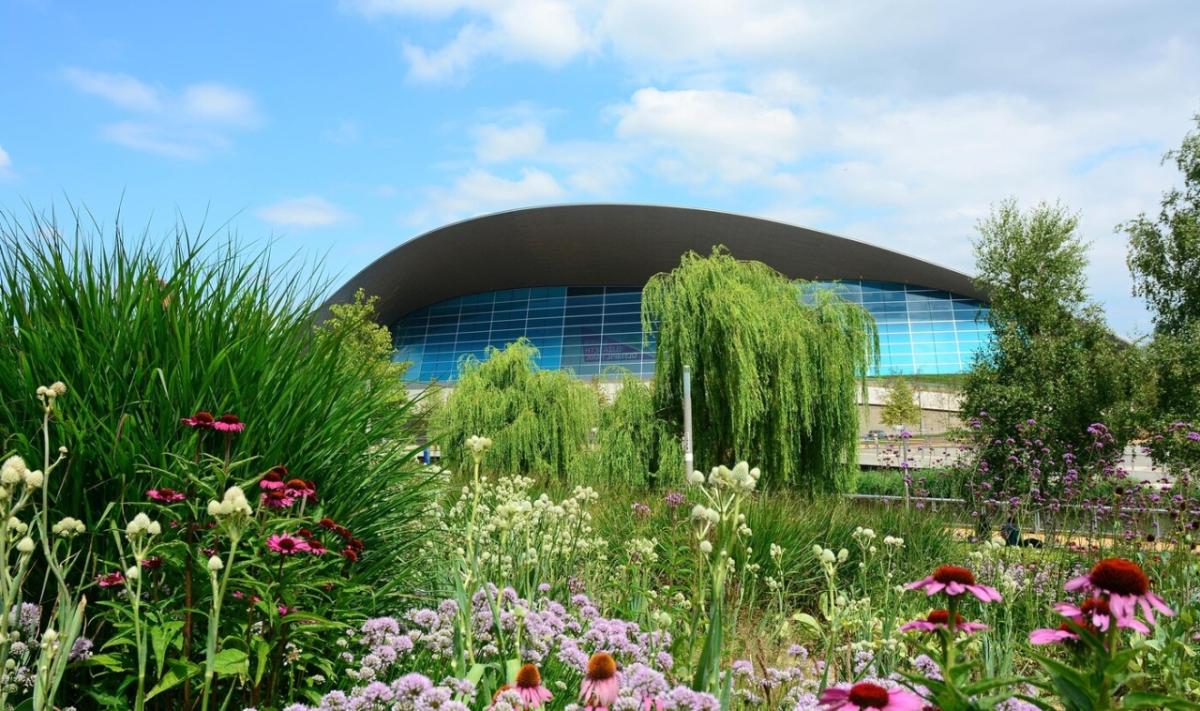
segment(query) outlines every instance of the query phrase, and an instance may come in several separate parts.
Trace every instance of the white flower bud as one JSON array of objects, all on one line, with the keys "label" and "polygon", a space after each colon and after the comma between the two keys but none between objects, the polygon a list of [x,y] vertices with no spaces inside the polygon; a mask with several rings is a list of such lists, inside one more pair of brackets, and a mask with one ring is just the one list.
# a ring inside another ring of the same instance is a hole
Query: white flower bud
[{"label": "white flower bud", "polygon": [[152,521],[148,527],[148,533],[152,536],[156,536],[161,534],[161,524],[157,521]]},{"label": "white flower bud", "polygon": [[35,547],[33,539],[29,536],[25,536],[17,543],[17,550],[22,554],[28,554],[32,553]]},{"label": "white flower bud", "polygon": [[54,643],[58,638],[58,632],[53,628],[48,628],[44,633],[42,638],[43,644],[49,645]]},{"label": "white flower bud", "polygon": [[845,548],[841,548],[838,553],[837,558],[839,562],[844,562],[848,559],[849,551]]},{"label": "white flower bud", "polygon": [[67,393],[67,387],[62,381],[56,381],[49,387],[49,391],[56,397],[61,397]]},{"label": "white flower bud", "polygon": [[210,500],[207,505],[207,513],[211,516],[215,516],[219,515],[221,503],[215,500]]},{"label": "white flower bud", "polygon": [[26,471],[23,478],[26,486],[31,489],[35,489],[41,487],[44,482],[44,475],[42,471],[38,470]]},{"label": "white flower bud", "polygon": [[130,580],[136,580],[140,576],[140,572],[139,567],[135,565],[128,568],[125,573],[126,578]]},{"label": "white flower bud", "polygon": [[213,554],[208,561],[208,568],[210,572],[216,572],[221,570],[224,566],[223,562],[219,556]]},{"label": "white flower bud", "polygon": [[703,473],[694,470],[688,474],[687,479],[688,483],[692,485],[700,485],[704,483],[705,478]]},{"label": "white flower bud", "polygon": [[711,554],[713,549],[712,543],[707,540],[705,540],[700,542],[699,547],[702,553],[706,555]]},{"label": "white flower bud", "polygon": [[827,563],[831,564],[837,561],[837,557],[832,550],[828,549],[823,549],[820,554],[820,558],[823,563]]}]

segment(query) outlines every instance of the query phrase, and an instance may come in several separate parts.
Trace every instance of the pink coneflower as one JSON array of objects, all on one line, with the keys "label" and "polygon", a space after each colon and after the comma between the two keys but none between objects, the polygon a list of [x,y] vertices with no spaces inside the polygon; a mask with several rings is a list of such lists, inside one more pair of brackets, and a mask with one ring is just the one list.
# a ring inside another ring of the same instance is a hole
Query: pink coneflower
[{"label": "pink coneflower", "polygon": [[162,487],[155,489],[151,489],[146,492],[146,496],[151,500],[156,502],[169,504],[183,501],[187,498],[184,493],[167,487]]},{"label": "pink coneflower", "polygon": [[597,652],[591,656],[588,662],[585,678],[581,684],[580,699],[586,709],[607,710],[618,696],[619,688],[616,663],[612,656],[606,652]]},{"label": "pink coneflower", "polygon": [[1030,632],[1029,639],[1030,643],[1036,645],[1042,645],[1053,644],[1061,642],[1077,642],[1080,638],[1078,633],[1067,623],[1063,623],[1057,628],[1044,628],[1036,629]]},{"label": "pink coneflower", "polygon": [[536,709],[546,702],[553,698],[552,693],[542,685],[541,675],[537,667],[533,664],[525,664],[518,672],[516,676],[515,687],[526,709]]},{"label": "pink coneflower", "polygon": [[290,608],[285,605],[281,604],[277,607],[278,614],[281,616],[285,616],[289,614],[295,608]]},{"label": "pink coneflower", "polygon": [[967,568],[949,565],[944,565],[937,568],[932,575],[922,580],[910,583],[905,588],[912,590],[924,590],[929,597],[940,592],[950,596],[956,596],[969,592],[983,602],[998,602],[1002,600],[1000,593],[994,588],[976,583],[973,573]]},{"label": "pink coneflower", "polygon": [[96,580],[99,587],[104,588],[119,586],[124,584],[125,578],[122,572],[118,571],[115,571],[104,575],[98,576]]},{"label": "pink coneflower", "polygon": [[1173,616],[1174,612],[1158,596],[1151,592],[1149,578],[1139,565],[1126,559],[1109,558],[1100,560],[1087,575],[1078,577],[1066,583],[1065,590],[1090,590],[1107,596],[1108,606],[1119,627],[1138,629],[1136,615],[1139,604],[1147,620],[1154,625],[1156,611],[1167,616]]},{"label": "pink coneflower", "polygon": [[289,496],[308,499],[315,500],[316,496],[316,488],[314,482],[294,478],[286,481],[285,490]]},{"label": "pink coneflower", "polygon": [[279,509],[285,509],[290,507],[295,503],[295,499],[285,490],[277,489],[264,491],[260,496],[260,505],[268,508]]},{"label": "pink coneflower", "polygon": [[286,485],[285,481],[289,473],[287,468],[281,464],[269,469],[259,482],[260,489],[269,491],[284,489]]},{"label": "pink coneflower", "polygon": [[292,555],[303,552],[309,552],[309,545],[302,539],[285,533],[286,534],[276,534],[269,537],[267,544],[269,549],[282,555]]},{"label": "pink coneflower", "polygon": [[927,705],[922,698],[911,692],[899,687],[888,689],[870,682],[861,682],[847,688],[829,687],[820,695],[820,702],[830,711],[870,711],[876,709],[887,711],[921,711]]},{"label": "pink coneflower", "polygon": [[[903,631],[919,630],[929,632],[948,629],[949,613],[946,609],[938,609],[930,612],[926,618],[912,621],[902,625],[899,629]],[[956,613],[955,622],[955,630],[970,634],[988,629],[987,625],[965,620],[961,614]]]},{"label": "pink coneflower", "polygon": [[182,425],[196,429],[213,429],[215,420],[212,414],[206,411],[198,411],[191,417],[180,419]]},{"label": "pink coneflower", "polygon": [[235,414],[231,413],[225,413],[219,417],[213,422],[212,427],[215,430],[228,433],[239,433],[243,431],[245,426]]}]

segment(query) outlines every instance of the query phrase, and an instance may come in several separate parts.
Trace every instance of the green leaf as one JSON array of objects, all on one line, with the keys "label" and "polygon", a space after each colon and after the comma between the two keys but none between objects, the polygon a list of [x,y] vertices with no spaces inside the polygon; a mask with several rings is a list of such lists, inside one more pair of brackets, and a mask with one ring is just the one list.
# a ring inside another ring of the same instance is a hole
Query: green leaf
[{"label": "green leaf", "polygon": [[118,672],[123,672],[128,668],[123,660],[111,654],[94,654],[83,663],[89,665],[102,667],[109,671]]},{"label": "green leaf", "polygon": [[150,641],[156,661],[156,675],[161,677],[167,657],[166,652],[168,646],[174,637],[182,630],[184,623],[180,621],[172,621],[150,626]]},{"label": "green leaf", "polygon": [[248,673],[248,656],[244,650],[233,648],[226,648],[217,653],[215,657],[214,668],[217,674],[246,676]]},{"label": "green leaf", "polygon": [[521,667],[521,660],[518,658],[506,660],[506,682],[511,685],[515,685],[516,683],[517,675]]},{"label": "green leaf", "polygon": [[260,638],[255,640],[256,664],[254,678],[254,682],[256,686],[261,682],[267,668],[271,647],[269,643]]},{"label": "green leaf", "polygon": [[150,689],[146,696],[146,701],[176,686],[200,672],[201,666],[183,660],[173,659],[168,661],[167,668],[155,686]]},{"label": "green leaf", "polygon": [[1168,709],[1172,711],[1188,711],[1200,709],[1200,704],[1164,695],[1146,692],[1132,692],[1121,699],[1121,709],[1144,709],[1148,708],[1159,709]]}]

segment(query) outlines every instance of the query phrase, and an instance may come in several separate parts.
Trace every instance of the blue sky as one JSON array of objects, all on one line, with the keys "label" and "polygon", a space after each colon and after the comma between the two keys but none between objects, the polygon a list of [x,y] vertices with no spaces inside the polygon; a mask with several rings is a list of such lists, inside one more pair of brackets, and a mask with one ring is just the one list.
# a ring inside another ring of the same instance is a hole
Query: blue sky
[{"label": "blue sky", "polygon": [[1129,292],[1124,239],[1112,228],[1142,211],[1155,211],[1160,193],[1178,179],[1160,157],[1179,142],[1200,107],[1200,4],[1192,2],[811,2],[767,0],[352,0],[320,2],[103,3],[8,0],[0,8],[0,209],[65,210],[67,199],[111,220],[120,204],[126,223],[164,233],[174,220],[228,222],[245,239],[273,238],[279,254],[327,255],[328,269],[347,277],[395,244],[451,220],[527,205],[594,201],[662,203],[724,209],[830,230],[971,271],[970,237],[989,205],[1011,194],[1025,203],[1060,200],[1081,213],[1083,234],[1092,244],[1091,289],[1120,333],[1131,335],[1148,330],[1146,314]]}]

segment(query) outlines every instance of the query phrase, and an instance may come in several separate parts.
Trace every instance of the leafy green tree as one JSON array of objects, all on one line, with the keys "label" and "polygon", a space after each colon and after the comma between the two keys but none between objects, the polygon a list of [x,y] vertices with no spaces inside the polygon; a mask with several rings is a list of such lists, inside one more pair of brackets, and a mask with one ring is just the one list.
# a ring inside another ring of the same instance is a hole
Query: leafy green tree
[{"label": "leafy green tree", "polygon": [[483,361],[468,357],[461,363],[459,380],[443,406],[434,409],[432,428],[438,440],[443,442],[443,459],[456,469],[466,471],[471,457],[465,442],[472,435],[486,436],[494,441],[487,458],[488,468],[502,473],[549,474],[565,479],[588,442],[591,431],[599,422],[600,395],[594,387],[577,379],[570,372],[555,370],[538,370],[534,362],[538,351],[529,341],[520,338],[503,349],[489,348]]},{"label": "leafy green tree", "polygon": [[878,349],[874,322],[864,310],[824,290],[791,281],[763,263],[737,260],[720,246],[707,257],[688,252],[675,270],[652,277],[643,290],[642,319],[646,333],[657,323],[658,333],[654,392],[658,411],[670,417],[678,432],[681,413],[683,366],[692,366],[694,445],[697,465],[731,464],[742,459],[761,467],[764,484],[796,483],[814,491],[840,491],[848,487],[850,470],[856,469],[856,442],[859,420],[856,398]]},{"label": "leafy green tree", "polygon": [[377,323],[377,296],[366,297],[364,290],[360,289],[355,293],[353,302],[333,305],[329,307],[330,316],[317,328],[323,339],[337,339],[341,344],[339,361],[342,367],[365,374],[364,379],[370,391],[385,402],[405,399],[403,376],[409,366],[407,362],[395,362],[393,358],[395,353],[392,335],[387,327]]},{"label": "leafy green tree", "polygon": [[1089,423],[1103,420],[1119,433],[1128,429],[1130,398],[1133,386],[1128,363],[1133,350],[1116,338],[1104,323],[1099,308],[1086,297],[1086,245],[1078,234],[1078,217],[1060,205],[1041,204],[1023,213],[1014,199],[997,204],[990,216],[978,224],[979,236],[974,245],[977,262],[977,281],[990,297],[989,322],[995,333],[991,346],[978,357],[964,383],[964,412],[971,416],[987,411],[999,437],[1013,434],[1016,423],[1035,418],[1060,440],[1083,443]]},{"label": "leafy green tree", "polygon": [[[1200,319],[1200,129],[1186,135],[1180,148],[1167,153],[1165,159],[1174,161],[1184,179],[1184,188],[1174,188],[1164,193],[1158,218],[1153,220],[1143,214],[1119,227],[1129,236],[1128,265],[1134,279],[1134,294],[1143,297],[1153,313],[1156,330],[1161,333],[1174,334],[1187,330],[1188,325]],[[1200,114],[1194,119],[1200,127]]]},{"label": "leafy green tree", "polygon": [[881,421],[886,425],[893,427],[919,424],[921,413],[920,409],[915,400],[914,392],[906,379],[898,378],[891,382],[888,393],[881,415]]},{"label": "leafy green tree", "polygon": [[[1143,215],[1118,227],[1129,236],[1128,266],[1134,279],[1134,294],[1143,297],[1153,314],[1155,334],[1146,354],[1153,380],[1148,392],[1147,408],[1150,418],[1161,421],[1200,419],[1200,318],[1200,129],[1186,135],[1179,149],[1167,153],[1166,160],[1174,161],[1184,179],[1183,187],[1171,189],[1164,194],[1157,220]],[[1200,114],[1195,120],[1200,127]]]}]

